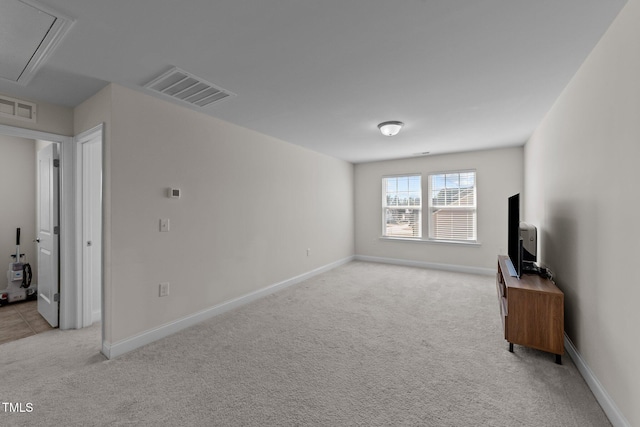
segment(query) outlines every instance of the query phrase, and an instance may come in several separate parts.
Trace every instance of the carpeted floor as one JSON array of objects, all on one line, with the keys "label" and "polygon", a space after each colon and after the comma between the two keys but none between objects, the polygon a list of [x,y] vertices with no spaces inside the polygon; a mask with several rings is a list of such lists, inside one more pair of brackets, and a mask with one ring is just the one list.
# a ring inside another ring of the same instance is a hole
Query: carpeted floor
[{"label": "carpeted floor", "polygon": [[98,356],[99,326],[80,331],[53,331],[0,346],[0,401],[32,403],[32,412],[5,413],[0,405],[0,425],[56,426],[60,425],[241,426],[399,426],[609,426],[609,422],[568,356],[557,366],[550,354],[515,346],[515,353],[509,353],[502,335],[494,278],[355,261],[110,361]]}]

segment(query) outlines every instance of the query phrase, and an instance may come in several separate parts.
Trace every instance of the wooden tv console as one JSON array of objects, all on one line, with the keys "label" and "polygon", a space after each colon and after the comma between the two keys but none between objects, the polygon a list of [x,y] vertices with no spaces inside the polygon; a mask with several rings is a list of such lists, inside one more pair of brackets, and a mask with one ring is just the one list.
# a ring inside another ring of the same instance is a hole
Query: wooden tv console
[{"label": "wooden tv console", "polygon": [[556,363],[561,364],[561,357],[564,353],[564,293],[558,289],[552,280],[546,279],[534,274],[527,275],[523,274],[520,279],[510,276],[507,264],[508,256],[498,256],[498,270],[496,283],[505,338],[509,344],[509,351],[513,352],[513,343],[556,354]]}]

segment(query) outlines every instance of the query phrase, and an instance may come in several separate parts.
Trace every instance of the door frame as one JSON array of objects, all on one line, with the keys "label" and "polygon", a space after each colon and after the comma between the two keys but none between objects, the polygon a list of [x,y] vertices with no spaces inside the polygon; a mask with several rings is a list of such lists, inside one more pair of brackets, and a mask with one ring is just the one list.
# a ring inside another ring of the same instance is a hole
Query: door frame
[{"label": "door frame", "polygon": [[[75,258],[78,298],[78,328],[87,327],[92,325],[91,310],[91,302],[88,298],[93,291],[90,283],[84,283],[83,276],[84,261],[83,254],[84,245],[83,238],[83,201],[84,199],[82,183],[83,164],[82,145],[96,138],[100,140],[101,158],[101,175],[104,180],[103,168],[104,163],[103,159],[104,141],[104,125],[101,123],[93,128],[81,133],[73,138],[74,144],[75,161],[74,165],[76,186],[74,187],[75,205],[75,243],[76,245]],[[101,309],[101,318],[103,319],[104,308],[103,273],[100,274]],[[101,228],[103,234],[105,229],[103,228],[104,217],[103,213],[101,216]],[[101,255],[101,269],[104,269],[103,258]],[[101,209],[103,209],[103,200],[101,203]]]},{"label": "door frame", "polygon": [[0,134],[36,140],[42,140],[59,143],[60,154],[59,180],[60,178],[59,195],[60,250],[59,254],[60,294],[59,329],[78,329],[82,327],[82,301],[79,297],[78,281],[76,275],[76,254],[77,250],[75,238],[76,230],[75,198],[74,189],[75,185],[74,168],[74,160],[75,154],[74,138],[68,136],[5,125],[0,124]]}]

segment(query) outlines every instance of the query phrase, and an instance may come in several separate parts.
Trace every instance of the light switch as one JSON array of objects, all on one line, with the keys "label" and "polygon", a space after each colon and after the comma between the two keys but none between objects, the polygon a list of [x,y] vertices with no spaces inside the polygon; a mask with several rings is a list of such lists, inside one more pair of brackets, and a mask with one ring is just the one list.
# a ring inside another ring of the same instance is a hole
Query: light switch
[{"label": "light switch", "polygon": [[168,232],[170,229],[170,220],[167,218],[164,218],[160,219],[160,231],[163,232]]},{"label": "light switch", "polygon": [[159,297],[165,297],[169,295],[169,284],[168,282],[164,282],[159,284]]}]

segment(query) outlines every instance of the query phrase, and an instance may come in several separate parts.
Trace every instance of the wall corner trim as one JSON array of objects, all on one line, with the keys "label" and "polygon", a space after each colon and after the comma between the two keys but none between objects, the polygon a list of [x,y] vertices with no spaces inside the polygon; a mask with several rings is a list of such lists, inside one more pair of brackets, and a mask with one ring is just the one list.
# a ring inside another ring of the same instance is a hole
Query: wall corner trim
[{"label": "wall corner trim", "polygon": [[444,264],[410,260],[390,258],[361,255],[356,255],[354,259],[361,261],[373,262],[406,266],[422,268],[455,272],[461,273],[474,274],[489,276],[493,276],[497,273],[496,269],[488,268],[464,266],[460,265]]},{"label": "wall corner trim", "polygon": [[614,427],[631,427],[631,425],[624,416],[606,390],[589,367],[565,332],[564,337],[565,348],[574,363],[598,402]]},{"label": "wall corner trim", "polygon": [[322,273],[336,268],[353,260],[354,256],[350,256],[278,283],[273,284],[245,295],[222,303],[212,307],[155,328],[144,332],[135,336],[113,343],[103,341],[102,346],[102,352],[109,360],[168,336],[213,317],[244,305],[248,303],[259,299]]}]

